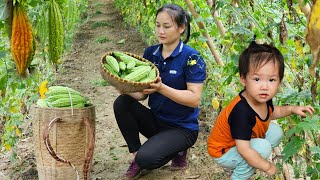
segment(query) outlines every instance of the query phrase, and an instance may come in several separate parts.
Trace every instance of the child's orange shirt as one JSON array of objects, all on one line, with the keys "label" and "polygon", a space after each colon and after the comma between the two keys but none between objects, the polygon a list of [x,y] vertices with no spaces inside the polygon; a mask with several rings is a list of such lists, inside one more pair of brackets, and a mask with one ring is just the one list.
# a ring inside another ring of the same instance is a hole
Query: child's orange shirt
[{"label": "child's orange shirt", "polygon": [[257,113],[250,107],[245,98],[241,95],[242,91],[238,96],[229,103],[227,107],[225,107],[219,115],[216,121],[208,139],[208,152],[211,157],[218,158],[220,157],[229,150],[236,145],[235,143],[235,139],[248,140],[252,138],[264,138],[269,126],[271,116],[274,109],[271,99],[267,103],[268,113],[266,119],[261,119]]}]

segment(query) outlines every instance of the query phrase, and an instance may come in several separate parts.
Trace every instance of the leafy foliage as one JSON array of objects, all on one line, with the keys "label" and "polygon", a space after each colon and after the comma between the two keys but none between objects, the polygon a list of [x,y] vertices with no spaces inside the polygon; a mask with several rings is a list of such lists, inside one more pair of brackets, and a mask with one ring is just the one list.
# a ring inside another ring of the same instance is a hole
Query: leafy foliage
[{"label": "leafy foliage", "polygon": [[[226,31],[226,36],[221,35],[212,15],[211,14],[212,8],[207,5],[207,1],[199,0],[192,0],[200,17],[192,20],[191,38],[188,44],[198,50],[207,62],[207,77],[203,94],[202,103],[201,107],[203,112],[211,117],[218,114],[220,110],[228,104],[243,88],[239,82],[239,76],[237,67],[239,55],[249,44],[255,34],[259,43],[266,43],[271,44],[279,49],[284,55],[286,68],[285,72],[285,76],[278,94],[274,99],[274,104],[285,105],[285,104],[300,105],[305,105],[309,104],[315,107],[319,113],[319,84],[317,84],[317,94],[312,94],[311,87],[314,80],[310,76],[308,68],[312,60],[310,49],[305,40],[306,18],[299,7],[298,2],[294,2],[291,7],[286,4],[289,1],[265,1],[261,0],[249,1],[236,1],[240,3],[236,5],[229,1],[223,0],[215,1],[214,11],[219,15],[217,19],[221,21]],[[320,178],[319,165],[319,116],[316,115],[311,118],[302,119],[297,116],[293,116],[281,119],[277,122],[285,129],[286,134],[283,140],[283,151],[284,157],[283,162],[290,163],[296,170],[296,175],[302,177],[309,176],[313,178]],[[150,45],[156,43],[156,38],[154,33],[155,21],[155,15],[158,8],[167,3],[175,3],[182,6],[186,10],[188,9],[184,1],[170,0],[159,0],[155,1],[151,0],[137,1],[115,0],[115,4],[121,11],[126,22],[137,29],[145,39],[146,43]],[[216,46],[225,65],[224,67],[219,66],[213,61],[213,57],[206,43],[206,39],[201,35],[201,31],[195,23],[200,20],[206,24],[206,28]],[[212,99],[214,99],[215,109],[212,108]],[[212,126],[214,122],[207,122]],[[307,168],[298,168],[302,165]],[[308,0],[303,2],[310,4]]]}]

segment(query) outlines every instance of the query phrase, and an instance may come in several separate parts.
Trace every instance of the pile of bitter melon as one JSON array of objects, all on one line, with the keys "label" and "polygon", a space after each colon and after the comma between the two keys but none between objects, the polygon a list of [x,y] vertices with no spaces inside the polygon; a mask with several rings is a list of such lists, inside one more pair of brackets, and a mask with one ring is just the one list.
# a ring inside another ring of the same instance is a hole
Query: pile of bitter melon
[{"label": "pile of bitter melon", "polygon": [[113,52],[113,53],[104,57],[105,58],[105,62],[103,65],[106,70],[112,74],[126,80],[138,82],[149,82],[153,80],[157,77],[157,73],[156,68],[155,66],[152,66],[151,62],[145,62],[121,52]]},{"label": "pile of bitter melon", "polygon": [[45,94],[45,98],[43,99],[38,99],[37,104],[38,107],[47,108],[45,107],[54,108],[80,108],[85,107],[90,105],[90,104],[87,98],[82,95],[81,94],[81,93],[71,88],[63,86],[51,86]]}]

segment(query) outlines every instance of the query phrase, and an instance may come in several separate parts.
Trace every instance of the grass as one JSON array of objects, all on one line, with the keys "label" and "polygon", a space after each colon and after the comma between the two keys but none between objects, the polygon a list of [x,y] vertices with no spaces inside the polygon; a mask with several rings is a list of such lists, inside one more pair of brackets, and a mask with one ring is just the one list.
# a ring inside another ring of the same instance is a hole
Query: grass
[{"label": "grass", "polygon": [[102,87],[110,85],[108,83],[108,82],[103,79],[94,79],[96,80],[92,80],[90,83],[94,86],[97,87]]},{"label": "grass", "polygon": [[108,42],[111,40],[107,37],[105,36],[101,36],[99,37],[95,40],[96,42],[101,44],[104,43]]},{"label": "grass", "polygon": [[100,7],[105,5],[102,3],[96,3],[92,6],[96,7]]},{"label": "grass", "polygon": [[101,21],[99,22],[93,22],[95,23],[91,24],[91,28],[96,29],[94,28],[109,26],[109,27],[113,27],[114,26],[110,23],[106,21]]}]

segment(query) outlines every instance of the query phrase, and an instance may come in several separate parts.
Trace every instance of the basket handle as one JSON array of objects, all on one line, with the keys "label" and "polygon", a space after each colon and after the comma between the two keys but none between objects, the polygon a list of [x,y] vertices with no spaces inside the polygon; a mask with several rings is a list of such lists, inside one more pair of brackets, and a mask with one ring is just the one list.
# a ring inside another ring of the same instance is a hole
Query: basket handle
[{"label": "basket handle", "polygon": [[[66,163],[70,165],[75,171],[77,176],[77,180],[79,180],[79,173],[75,167],[70,161],[66,160],[58,155],[56,154],[51,145],[49,138],[49,134],[50,130],[57,121],[61,121],[62,119],[58,117],[57,117],[53,119],[52,119],[48,125],[44,128],[43,137],[44,143],[50,155],[56,160],[60,162]],[[90,162],[92,158],[94,147],[94,143],[95,139],[94,134],[94,130],[90,123],[89,122],[88,118],[84,118],[84,123],[89,130],[89,146],[88,150],[86,154],[85,162],[83,167],[84,179],[87,180],[88,176],[87,177]]]},{"label": "basket handle", "polygon": [[92,159],[94,150],[95,142],[95,132],[94,128],[91,123],[90,123],[88,118],[84,118],[84,123],[89,131],[89,144],[84,163],[83,168],[84,179],[87,180],[88,178],[88,174],[90,163]]}]

